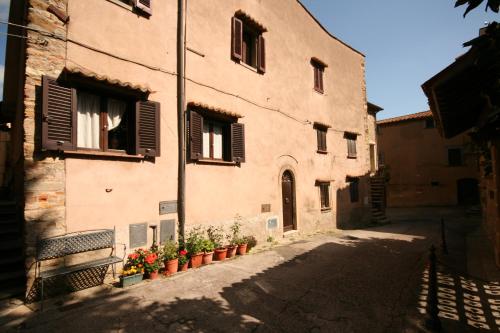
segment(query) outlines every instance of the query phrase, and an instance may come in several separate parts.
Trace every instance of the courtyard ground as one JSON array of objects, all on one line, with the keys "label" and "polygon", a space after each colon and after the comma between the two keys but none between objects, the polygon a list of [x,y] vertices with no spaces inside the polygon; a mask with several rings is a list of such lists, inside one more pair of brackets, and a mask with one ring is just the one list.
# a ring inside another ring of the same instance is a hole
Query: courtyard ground
[{"label": "courtyard ground", "polygon": [[448,255],[438,252],[441,321],[445,332],[474,332],[481,326],[485,332],[498,332],[500,325],[496,321],[496,305],[500,310],[500,293],[495,282],[499,281],[499,273],[493,262],[481,229],[479,217],[467,217],[462,210],[436,208],[432,209],[396,209],[389,211],[393,224],[361,230],[335,231],[302,237],[290,237],[282,244],[263,244],[255,253],[154,281],[147,281],[126,289],[115,288],[107,285],[48,300],[42,314],[37,304],[19,305],[10,303],[0,310],[0,331],[27,332],[290,332],[424,332],[424,311],[428,280],[426,266],[429,246],[441,244],[440,218],[445,217]]}]

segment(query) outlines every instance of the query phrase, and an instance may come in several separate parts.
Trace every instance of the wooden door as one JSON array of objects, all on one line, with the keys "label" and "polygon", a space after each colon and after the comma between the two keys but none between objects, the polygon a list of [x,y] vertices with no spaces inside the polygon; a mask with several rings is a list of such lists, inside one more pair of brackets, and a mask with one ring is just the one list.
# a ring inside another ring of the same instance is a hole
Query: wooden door
[{"label": "wooden door", "polygon": [[282,180],[282,187],[283,225],[284,231],[294,230],[295,226],[295,188],[293,174],[288,170],[283,173]]}]

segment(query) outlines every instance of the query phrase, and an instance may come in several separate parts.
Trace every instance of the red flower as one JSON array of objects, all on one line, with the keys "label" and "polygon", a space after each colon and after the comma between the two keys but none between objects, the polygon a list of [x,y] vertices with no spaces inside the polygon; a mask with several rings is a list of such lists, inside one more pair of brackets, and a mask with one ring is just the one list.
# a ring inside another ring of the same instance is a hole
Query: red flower
[{"label": "red flower", "polygon": [[133,254],[129,254],[128,257],[129,258],[133,260],[135,260],[140,256],[136,253],[131,253]]},{"label": "red flower", "polygon": [[178,253],[182,256],[188,255],[187,254],[188,252],[186,250],[182,250]]},{"label": "red flower", "polygon": [[154,262],[157,260],[157,255],[153,253],[153,254],[148,255],[145,259],[146,262],[151,265],[155,263]]}]

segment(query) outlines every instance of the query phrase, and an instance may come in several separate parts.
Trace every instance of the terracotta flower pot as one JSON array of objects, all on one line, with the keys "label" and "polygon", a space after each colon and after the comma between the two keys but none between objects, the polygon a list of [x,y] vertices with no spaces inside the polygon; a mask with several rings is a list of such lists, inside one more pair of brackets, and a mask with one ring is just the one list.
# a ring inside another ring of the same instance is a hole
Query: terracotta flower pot
[{"label": "terracotta flower pot", "polygon": [[186,271],[188,270],[188,266],[189,262],[188,260],[186,263],[181,266],[180,264],[179,267],[179,271]]},{"label": "terracotta flower pot", "polygon": [[201,266],[203,257],[203,253],[197,253],[199,254],[192,255],[190,261],[190,267],[193,268],[197,268]]},{"label": "terracotta flower pot", "polygon": [[245,255],[247,252],[247,244],[240,244],[239,246],[238,244],[237,253],[239,255]]},{"label": "terracotta flower pot", "polygon": [[159,274],[158,275],[158,270],[157,270],[153,272],[149,272],[148,275],[149,279],[154,280],[158,278]]},{"label": "terracotta flower pot", "polygon": [[176,273],[178,270],[179,266],[178,262],[178,258],[177,258],[167,261],[164,262],[165,268],[165,272],[163,273],[167,276],[169,276]]},{"label": "terracotta flower pot", "polygon": [[227,248],[219,248],[214,250],[214,260],[217,261],[221,261],[226,259],[227,252]]},{"label": "terracotta flower pot", "polygon": [[203,265],[211,264],[212,263],[213,255],[214,257],[214,252],[212,251],[213,252],[204,253],[203,255],[203,259],[202,261]]},{"label": "terracotta flower pot", "polygon": [[232,246],[227,246],[227,258],[231,258],[235,256],[236,255],[237,247],[236,245]]}]

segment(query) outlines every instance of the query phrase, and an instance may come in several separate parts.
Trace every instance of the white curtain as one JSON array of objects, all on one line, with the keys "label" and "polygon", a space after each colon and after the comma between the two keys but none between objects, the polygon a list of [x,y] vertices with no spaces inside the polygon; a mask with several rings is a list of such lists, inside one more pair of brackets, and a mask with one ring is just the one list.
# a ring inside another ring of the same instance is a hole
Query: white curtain
[{"label": "white curtain", "polygon": [[213,128],[213,141],[214,139],[213,146],[213,154],[214,154],[213,158],[218,159],[222,159],[223,155],[222,154],[222,127],[219,125],[215,125],[214,123]]},{"label": "white curtain", "polygon": [[107,116],[108,127],[108,131],[110,131],[118,127],[123,117],[124,113],[126,109],[126,104],[125,102],[113,99],[108,99]]},{"label": "white curtain", "polygon": [[99,96],[94,95],[81,92],[78,92],[77,101],[78,120],[77,139],[77,146],[81,148],[99,149],[100,147],[99,141],[100,125],[100,100]]},{"label": "white curtain", "polygon": [[208,122],[204,122],[203,131],[203,140],[202,138],[203,144],[203,157],[206,158],[210,158],[210,133],[209,126]]}]

